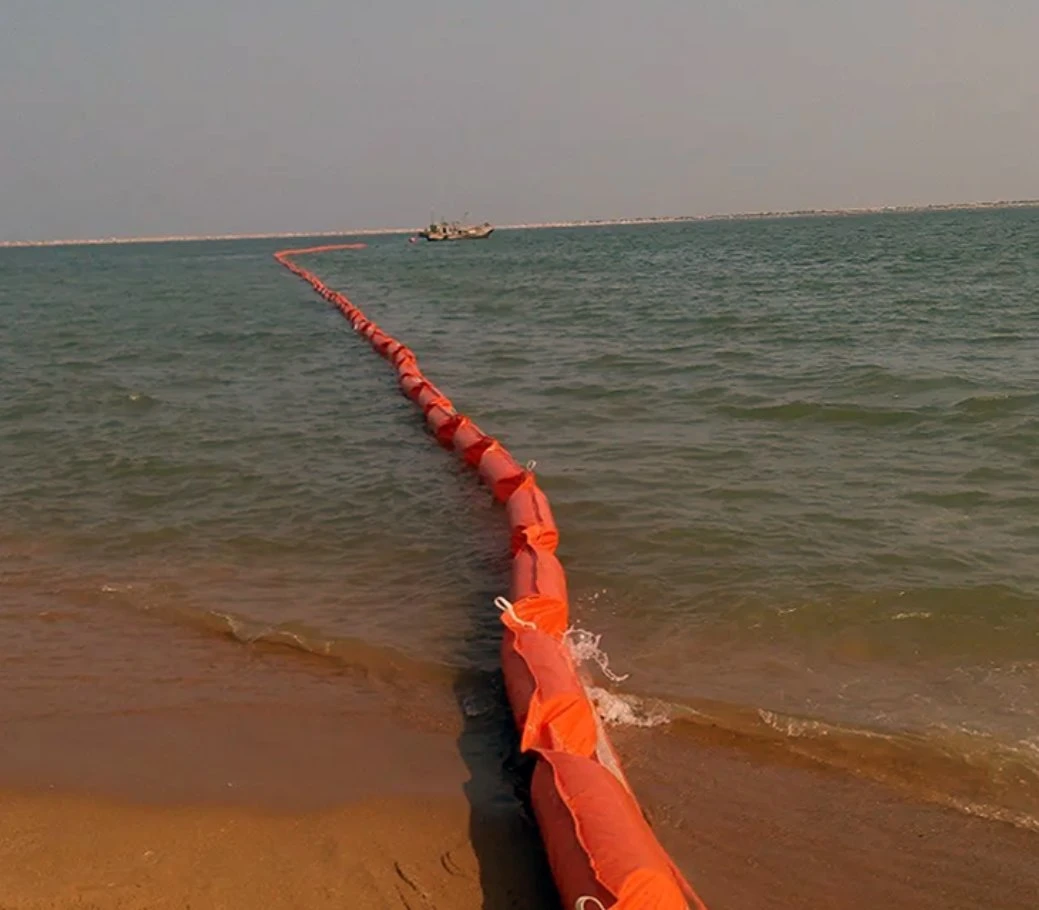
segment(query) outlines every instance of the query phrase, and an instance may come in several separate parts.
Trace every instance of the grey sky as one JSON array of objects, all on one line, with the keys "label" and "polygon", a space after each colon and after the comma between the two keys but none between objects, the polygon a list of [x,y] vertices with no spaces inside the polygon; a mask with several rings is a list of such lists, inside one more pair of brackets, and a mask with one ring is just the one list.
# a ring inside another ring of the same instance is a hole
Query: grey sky
[{"label": "grey sky", "polygon": [[1039,0],[513,0],[284,0],[0,0],[0,239],[262,231],[421,224],[431,212],[503,222],[1039,197]]}]

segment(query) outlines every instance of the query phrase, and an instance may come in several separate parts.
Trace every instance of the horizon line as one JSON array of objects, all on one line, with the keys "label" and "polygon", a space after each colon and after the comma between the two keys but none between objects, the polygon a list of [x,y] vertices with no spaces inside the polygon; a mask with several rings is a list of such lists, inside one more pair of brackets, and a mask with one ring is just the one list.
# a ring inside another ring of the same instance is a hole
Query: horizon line
[{"label": "horizon line", "polygon": [[[672,216],[641,216],[508,224],[496,226],[494,230],[520,230],[577,227],[615,226],[662,223],[707,222],[711,221],[848,216],[871,214],[969,210],[1000,208],[1024,208],[1039,207],[1039,199],[870,206],[861,207],[738,212],[734,213]],[[0,248],[9,248],[156,243],[230,241],[312,237],[381,236],[417,233],[416,228],[362,228],[322,231],[300,231],[198,235],[180,235],[39,240],[18,240],[0,241]]]}]

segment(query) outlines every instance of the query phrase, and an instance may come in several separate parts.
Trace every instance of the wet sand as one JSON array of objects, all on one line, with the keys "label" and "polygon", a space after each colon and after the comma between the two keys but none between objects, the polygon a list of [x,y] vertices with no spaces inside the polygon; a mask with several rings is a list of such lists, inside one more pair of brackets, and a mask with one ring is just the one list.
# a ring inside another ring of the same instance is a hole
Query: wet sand
[{"label": "wet sand", "polygon": [[659,837],[714,910],[769,910],[783,908],[839,908],[843,910],[967,910],[982,905],[1003,910],[1032,910],[1039,905],[1039,835],[1000,822],[971,817],[955,810],[906,798],[894,790],[768,748],[749,748],[725,734],[690,749],[688,740],[663,727],[653,731],[619,730],[613,735],[625,759],[630,779],[640,795]]},{"label": "wet sand", "polygon": [[[555,897],[535,830],[521,801],[523,775],[511,755],[508,716],[494,677],[473,677],[448,690],[431,685],[389,685],[326,660],[285,648],[250,645],[142,621],[122,652],[110,641],[102,674],[86,654],[61,650],[61,636],[36,639],[45,646],[0,668],[0,909],[274,907],[541,908],[554,906]],[[1039,894],[1039,836],[904,797],[882,786],[720,734],[695,741],[662,728],[616,728],[612,734],[658,834],[711,907],[736,909],[800,907],[965,910],[980,903],[1003,910],[1034,910]]]},{"label": "wet sand", "polygon": [[549,907],[555,897],[536,832],[527,817],[505,764],[503,714],[491,710],[470,716],[458,708],[454,691],[408,685],[408,694],[330,661],[281,647],[242,645],[228,638],[200,636],[145,620],[130,635],[114,636],[103,661],[53,642],[0,668],[0,908],[276,907]]},{"label": "wet sand", "polygon": [[[398,729],[375,720],[359,725],[345,715],[308,714],[268,706],[227,719],[214,712],[170,712],[69,724],[38,721],[11,730],[23,750],[16,768],[6,767],[4,777],[19,787],[0,792],[0,908],[41,908],[480,907],[486,894],[499,906],[547,906],[552,899],[535,834],[508,792],[481,794],[472,805],[465,792],[469,776],[452,735]],[[30,750],[43,759],[29,767],[24,760]]]},{"label": "wet sand", "polygon": [[[533,830],[503,771],[500,786],[472,786],[474,775],[460,756],[457,734],[401,729],[380,721],[267,707],[222,718],[217,711],[172,712],[75,723],[38,720],[8,727],[0,798],[0,908],[290,907],[533,908],[552,906],[553,894]],[[654,767],[671,767],[667,733],[654,733],[655,766],[645,758],[629,759],[629,769],[659,836],[714,908],[974,908],[982,894],[988,907],[1033,910],[1039,890],[1039,838],[1007,826],[904,800],[880,787],[810,767],[772,763],[720,744],[692,751],[681,781],[666,780]],[[627,755],[640,755],[647,744],[632,746],[640,730],[616,738]],[[483,744],[488,767],[499,759]],[[30,767],[25,760],[30,750],[42,759]]]},{"label": "wet sand", "polygon": [[70,797],[6,794],[0,797],[3,880],[0,906],[22,910],[37,908],[336,907],[472,907],[481,905],[479,869],[465,830],[466,805],[458,800],[372,800],[333,810],[279,816],[242,808],[170,807],[163,809]]}]

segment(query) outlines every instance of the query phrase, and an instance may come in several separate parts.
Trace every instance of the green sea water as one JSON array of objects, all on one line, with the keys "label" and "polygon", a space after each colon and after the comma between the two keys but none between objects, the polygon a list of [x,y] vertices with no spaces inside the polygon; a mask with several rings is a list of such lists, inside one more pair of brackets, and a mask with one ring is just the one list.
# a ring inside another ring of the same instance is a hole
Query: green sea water
[{"label": "green sea water", "polygon": [[[744,736],[783,740],[823,761],[926,785],[965,807],[1036,825],[1039,783],[1039,210],[1001,210],[498,232],[485,243],[409,244],[399,235],[371,239],[367,250],[315,254],[303,262],[416,351],[424,370],[465,413],[536,467],[557,515],[576,625],[595,634],[625,681],[598,693],[604,711],[619,723],[726,726]],[[0,628],[10,651],[33,646],[33,619],[56,608],[72,639],[84,622],[118,631],[144,613],[174,625],[227,629],[243,640],[272,639],[352,661],[437,677],[497,667],[497,624],[491,600],[509,586],[505,517],[470,472],[432,442],[416,409],[397,392],[395,373],[352,334],[343,318],[270,258],[285,242],[263,240],[0,250]]]}]

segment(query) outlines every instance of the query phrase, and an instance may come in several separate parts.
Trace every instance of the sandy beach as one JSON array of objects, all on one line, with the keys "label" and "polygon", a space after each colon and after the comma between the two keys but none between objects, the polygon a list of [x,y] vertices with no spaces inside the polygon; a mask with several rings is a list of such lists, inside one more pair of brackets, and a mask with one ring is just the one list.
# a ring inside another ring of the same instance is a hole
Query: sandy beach
[{"label": "sandy beach", "polygon": [[[119,653],[124,672],[98,674],[89,657],[53,646],[5,667],[1,677],[8,697],[0,700],[4,732],[0,759],[0,908],[282,907],[473,907],[492,897],[496,906],[548,906],[553,894],[538,839],[500,763],[500,713],[466,719],[445,694],[422,691],[422,709],[407,710],[379,683],[366,684],[348,669],[287,648],[240,645],[227,638],[198,636],[145,621]],[[183,697],[172,705],[169,689],[179,689]]]},{"label": "sandy beach", "polygon": [[[509,719],[494,680],[488,677],[482,709],[466,710],[475,680],[466,680],[451,699],[430,689],[406,701],[338,665],[290,649],[241,643],[144,624],[122,656],[124,674],[95,678],[89,697],[62,709],[71,674],[90,674],[89,662],[55,654],[20,663],[18,675],[4,669],[4,738],[0,758],[0,906],[7,910],[218,907],[537,908],[554,906],[554,894],[537,835],[522,802],[523,774],[506,748]],[[1000,910],[1032,910],[1039,889],[1038,840],[1029,832],[912,800],[876,785],[726,736],[706,737],[692,749],[665,728],[616,728],[613,735],[657,833],[713,908],[831,907],[955,910],[976,907],[979,893]],[[168,687],[191,687],[190,703],[168,705]],[[176,665],[181,683],[164,679]]]}]

